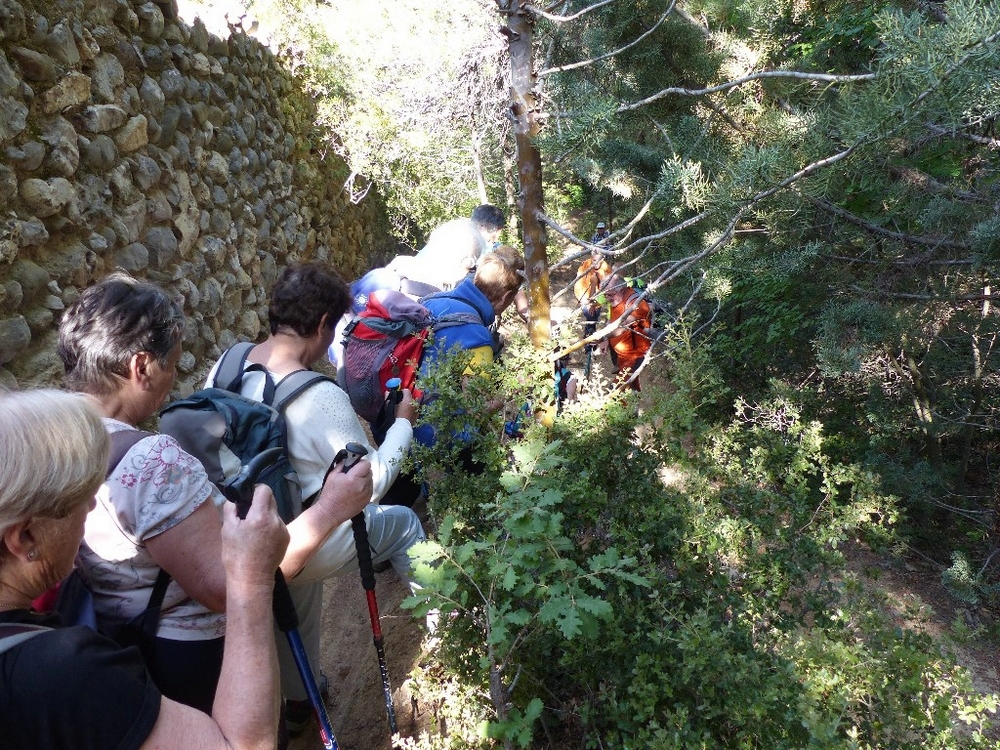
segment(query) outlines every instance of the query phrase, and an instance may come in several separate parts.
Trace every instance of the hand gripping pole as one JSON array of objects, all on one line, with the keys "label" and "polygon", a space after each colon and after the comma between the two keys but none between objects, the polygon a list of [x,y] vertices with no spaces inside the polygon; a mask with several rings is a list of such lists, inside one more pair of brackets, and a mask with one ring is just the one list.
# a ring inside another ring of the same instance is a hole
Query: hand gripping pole
[{"label": "hand gripping pole", "polygon": [[[276,624],[285,634],[319,726],[321,740],[326,750],[339,750],[329,717],[298,630],[298,616],[283,573],[280,568],[275,571],[275,581],[272,607]],[[255,480],[261,471],[273,463],[282,452],[280,448],[271,448],[257,455],[233,478],[224,482],[221,488],[226,498],[236,504],[239,517],[244,519],[251,505]]]}]

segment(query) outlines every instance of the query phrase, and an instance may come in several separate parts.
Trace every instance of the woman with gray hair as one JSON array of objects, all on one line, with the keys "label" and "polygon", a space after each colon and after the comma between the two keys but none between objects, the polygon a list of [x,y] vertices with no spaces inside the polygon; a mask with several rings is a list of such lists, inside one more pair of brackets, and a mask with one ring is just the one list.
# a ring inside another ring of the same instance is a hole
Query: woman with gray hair
[{"label": "woman with gray hair", "polygon": [[[115,274],[86,289],[67,310],[60,324],[58,350],[65,367],[67,386],[95,398],[112,441],[134,442],[109,474],[97,495],[97,508],[89,515],[78,562],[94,591],[99,627],[119,625],[137,616],[148,606],[161,569],[172,578],[164,597],[155,641],[146,662],[162,694],[207,712],[211,708],[222,659],[226,601],[224,572],[220,562],[220,519],[216,507],[225,502],[200,463],[168,435],[144,433],[135,429],[160,409],[174,384],[184,322],[180,308],[158,285]],[[340,516],[348,520],[363,507],[371,494],[371,466],[360,460],[349,473],[329,472],[313,504],[302,515],[287,555],[297,559],[302,538],[323,540]]]},{"label": "woman with gray hair", "polygon": [[161,696],[135,650],[123,648],[85,627],[62,627],[58,617],[31,612],[31,601],[63,579],[72,569],[88,515],[106,473],[110,441],[95,404],[81,396],[48,390],[0,394],[0,594],[0,735],[3,746],[27,750],[86,750],[113,747],[128,750],[207,748],[257,750],[273,746],[277,730],[276,658],[269,613],[274,574],[289,538],[277,516],[269,489],[258,488],[246,520],[239,520],[232,504],[224,512],[221,559],[228,596],[229,629],[218,692],[210,716]]},{"label": "woman with gray hair", "polygon": [[138,431],[137,426],[155,414],[171,391],[180,354],[184,320],[180,307],[158,286],[116,273],[84,290],[63,316],[59,330],[58,352],[65,366],[65,383],[71,389],[94,397],[120,459],[110,471],[97,496],[97,508],[89,515],[78,564],[93,590],[99,628],[108,633],[140,615],[150,602],[161,570],[171,577],[163,597],[155,641],[146,651],[147,665],[162,694],[205,711],[210,711],[222,661],[225,627],[225,580],[220,558],[220,516],[215,506],[223,501],[198,460],[181,450],[172,437]]}]

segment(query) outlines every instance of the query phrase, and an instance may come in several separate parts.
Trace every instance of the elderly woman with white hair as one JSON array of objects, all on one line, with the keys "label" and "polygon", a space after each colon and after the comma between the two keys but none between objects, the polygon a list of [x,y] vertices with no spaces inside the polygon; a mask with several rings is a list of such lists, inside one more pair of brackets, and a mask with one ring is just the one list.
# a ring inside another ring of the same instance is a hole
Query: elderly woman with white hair
[{"label": "elderly woman with white hair", "polygon": [[[220,519],[216,508],[224,502],[199,461],[182,450],[173,437],[138,430],[163,404],[172,389],[180,356],[184,319],[179,305],[158,285],[114,273],[89,288],[66,310],[60,323],[58,351],[64,365],[66,386],[94,398],[120,460],[111,468],[97,495],[97,507],[88,517],[78,562],[93,590],[99,627],[110,631],[140,615],[150,603],[162,570],[169,574],[155,638],[146,650],[146,663],[160,691],[168,697],[207,712],[211,710],[222,662],[225,635],[226,587],[220,557]],[[331,472],[316,500],[293,530],[288,554],[295,556],[302,543],[322,541],[341,517],[349,518],[367,502],[371,489],[369,463],[361,462],[351,473]]]},{"label": "elderly woman with white hair", "polygon": [[249,514],[241,521],[231,503],[223,512],[222,551],[229,629],[218,689],[211,716],[161,696],[135,649],[122,649],[118,644],[82,626],[63,627],[58,615],[44,615],[31,611],[32,600],[59,582],[71,571],[83,534],[84,524],[107,470],[109,438],[94,403],[85,397],[52,390],[0,393],[0,584],[0,735],[3,746],[23,750],[85,750],[107,748],[134,750],[206,748],[256,750],[273,747],[277,731],[277,667],[270,612],[274,573],[288,542],[288,534],[276,513],[269,489],[258,486]]}]

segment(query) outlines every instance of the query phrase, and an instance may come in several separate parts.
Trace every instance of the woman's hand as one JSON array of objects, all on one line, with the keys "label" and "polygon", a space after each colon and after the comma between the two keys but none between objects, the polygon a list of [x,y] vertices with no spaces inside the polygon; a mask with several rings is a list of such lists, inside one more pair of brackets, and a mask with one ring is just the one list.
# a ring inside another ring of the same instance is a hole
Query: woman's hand
[{"label": "woman's hand", "polygon": [[222,561],[227,577],[227,591],[242,585],[272,587],[274,580],[274,573],[281,562],[289,541],[289,533],[277,514],[272,491],[265,485],[257,485],[255,489],[251,506],[245,518],[239,519],[235,503],[226,503],[223,510],[222,545],[221,549]]},{"label": "woman's hand", "polygon": [[410,389],[403,389],[401,393],[402,397],[396,408],[396,416],[407,419],[411,425],[415,424],[418,414],[419,403],[413,399],[412,393]]},{"label": "woman's hand", "polygon": [[340,519],[334,525],[350,519],[364,508],[371,498],[373,489],[372,463],[365,459],[360,459],[345,474],[342,470],[342,463],[337,463],[327,475],[315,503],[325,508],[328,513]]}]

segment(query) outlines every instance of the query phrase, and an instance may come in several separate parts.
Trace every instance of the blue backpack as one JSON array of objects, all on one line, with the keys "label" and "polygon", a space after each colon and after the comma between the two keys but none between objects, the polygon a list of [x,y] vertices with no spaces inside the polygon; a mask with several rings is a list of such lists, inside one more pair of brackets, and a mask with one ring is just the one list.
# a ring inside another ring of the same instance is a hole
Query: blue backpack
[{"label": "blue backpack", "polygon": [[261,473],[257,482],[267,484],[273,492],[279,515],[286,523],[301,514],[304,506],[299,479],[292,466],[287,453],[287,428],[283,413],[289,404],[311,386],[319,382],[335,382],[325,376],[307,369],[288,375],[276,385],[267,370],[259,364],[251,364],[246,371],[262,371],[265,376],[263,403],[244,396],[239,392],[244,373],[244,363],[254,343],[241,343],[230,348],[223,354],[211,387],[196,392],[165,407],[160,414],[160,431],[174,437],[185,451],[199,459],[212,482],[219,485],[236,475],[242,466],[263,451],[272,448],[281,448],[282,452],[276,461]]}]

